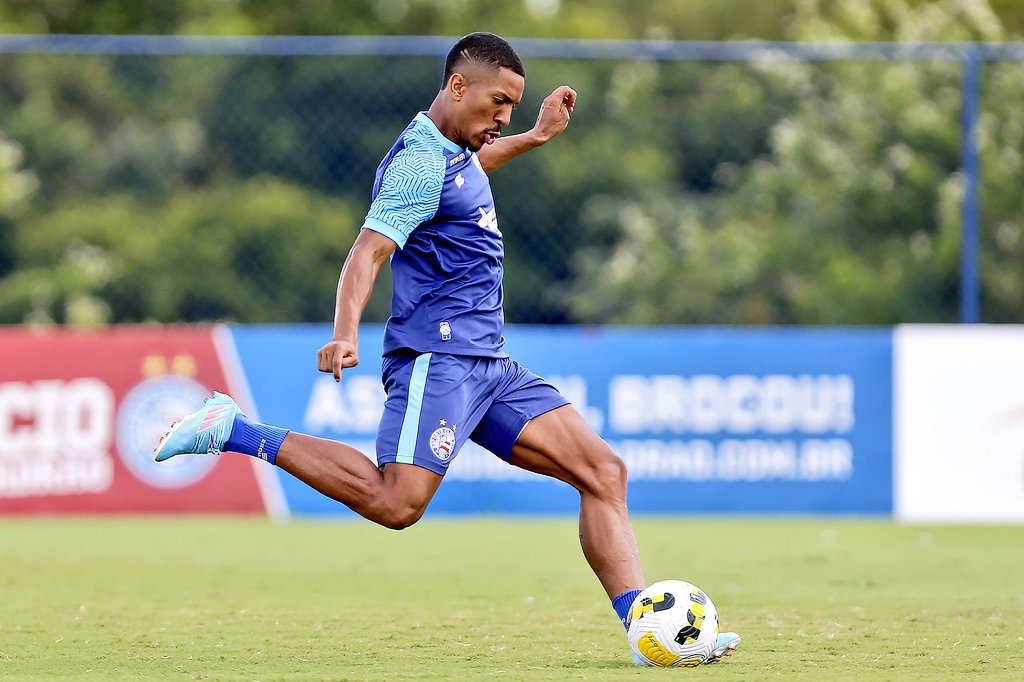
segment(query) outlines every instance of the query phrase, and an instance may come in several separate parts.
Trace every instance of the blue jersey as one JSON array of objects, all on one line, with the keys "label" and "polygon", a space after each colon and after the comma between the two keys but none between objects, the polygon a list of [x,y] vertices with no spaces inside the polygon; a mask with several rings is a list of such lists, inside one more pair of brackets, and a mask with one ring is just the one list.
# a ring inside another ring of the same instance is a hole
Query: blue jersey
[{"label": "blue jersey", "polygon": [[384,339],[384,355],[405,349],[484,357],[507,357],[503,350],[503,243],[497,223],[489,181],[476,155],[444,137],[425,113],[419,113],[403,132],[377,169],[370,208],[363,226],[393,239],[399,247],[392,257],[393,285],[392,308]]}]

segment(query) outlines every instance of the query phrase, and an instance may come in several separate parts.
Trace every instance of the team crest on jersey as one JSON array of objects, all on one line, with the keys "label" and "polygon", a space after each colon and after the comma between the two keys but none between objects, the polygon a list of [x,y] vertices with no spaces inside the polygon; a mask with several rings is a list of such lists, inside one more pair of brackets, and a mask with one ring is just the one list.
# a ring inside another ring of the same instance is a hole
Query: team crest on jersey
[{"label": "team crest on jersey", "polygon": [[442,461],[446,461],[451,458],[454,452],[456,437],[454,429],[446,426],[441,426],[432,433],[430,439],[430,447],[435,456]]},{"label": "team crest on jersey", "polygon": [[455,183],[458,188],[461,189],[465,183],[465,179],[460,171],[456,176],[454,180]]}]

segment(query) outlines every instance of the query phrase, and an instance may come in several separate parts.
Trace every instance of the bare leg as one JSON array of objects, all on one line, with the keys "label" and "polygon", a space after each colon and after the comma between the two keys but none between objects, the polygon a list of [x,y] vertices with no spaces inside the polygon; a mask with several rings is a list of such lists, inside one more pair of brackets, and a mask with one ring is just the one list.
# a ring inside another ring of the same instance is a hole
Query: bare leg
[{"label": "bare leg", "polygon": [[580,494],[579,534],[584,555],[610,598],[630,590],[642,589],[645,583],[634,533],[627,514],[625,465],[606,443],[595,434],[572,406],[565,406],[538,416],[528,424],[514,446],[511,461],[516,466],[562,480],[576,488]]},{"label": "bare leg", "polygon": [[609,504],[589,494],[581,493],[579,529],[580,540],[584,555],[611,599],[627,590],[642,589],[645,583],[634,533],[624,504],[620,505]]},{"label": "bare leg", "polygon": [[388,528],[401,529],[413,524],[421,517],[443,477],[427,469],[409,464],[389,463],[381,471],[361,452],[346,444],[292,432],[286,437],[277,454],[276,465],[323,494],[342,503],[366,518]]}]

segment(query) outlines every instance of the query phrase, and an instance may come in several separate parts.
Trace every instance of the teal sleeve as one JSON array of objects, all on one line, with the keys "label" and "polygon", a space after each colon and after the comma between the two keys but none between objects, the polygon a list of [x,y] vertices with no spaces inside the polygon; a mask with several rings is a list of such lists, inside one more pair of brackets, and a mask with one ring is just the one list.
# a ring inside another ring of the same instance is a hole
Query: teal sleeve
[{"label": "teal sleeve", "polygon": [[372,202],[363,226],[389,237],[402,247],[415,228],[430,219],[436,214],[444,181],[446,166],[443,151],[424,144],[413,144],[398,152],[385,169],[380,188]]}]

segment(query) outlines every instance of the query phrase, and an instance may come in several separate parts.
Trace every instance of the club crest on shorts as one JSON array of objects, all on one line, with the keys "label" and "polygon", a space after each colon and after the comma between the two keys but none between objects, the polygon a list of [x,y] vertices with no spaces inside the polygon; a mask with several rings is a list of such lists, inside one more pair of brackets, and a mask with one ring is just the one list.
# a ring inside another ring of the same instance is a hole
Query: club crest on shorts
[{"label": "club crest on shorts", "polygon": [[454,452],[456,437],[454,429],[445,426],[441,426],[432,433],[429,441],[431,450],[435,456],[442,461],[446,461],[451,458]]}]

